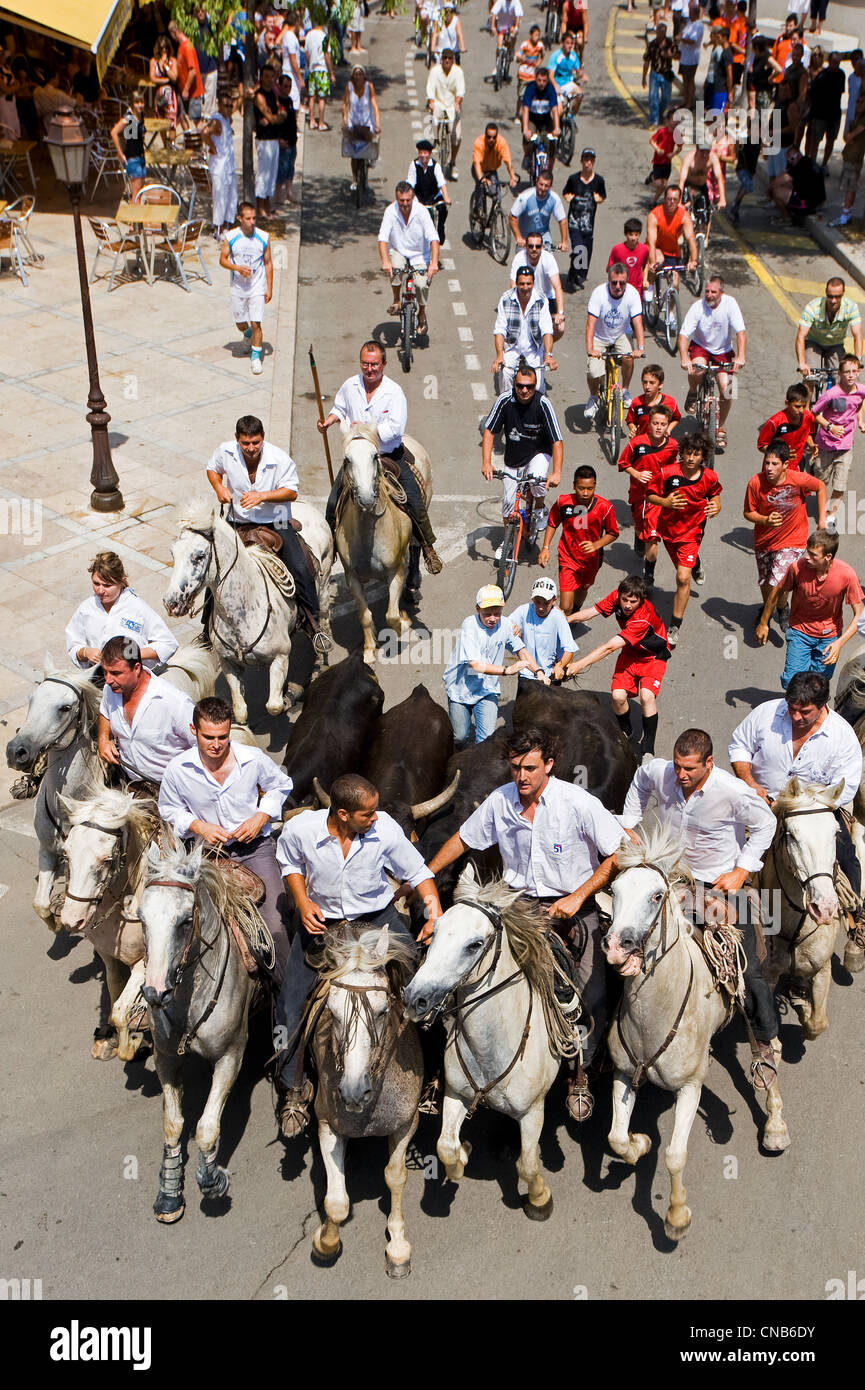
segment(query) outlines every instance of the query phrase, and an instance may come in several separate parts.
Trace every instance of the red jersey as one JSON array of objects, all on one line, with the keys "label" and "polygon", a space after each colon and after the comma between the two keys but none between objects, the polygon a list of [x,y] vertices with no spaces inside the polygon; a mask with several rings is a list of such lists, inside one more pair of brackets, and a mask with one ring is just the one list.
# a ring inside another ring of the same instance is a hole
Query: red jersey
[{"label": "red jersey", "polygon": [[671,162],[676,145],[676,133],[667,126],[661,126],[654,134],[654,140],[652,166],[667,164]]},{"label": "red jersey", "polygon": [[627,267],[628,273],[628,282],[641,293],[643,289],[643,271],[649,256],[648,246],[640,241],[632,251],[625,242],[614,246],[610,253],[607,264],[607,270],[614,264],[621,263]]},{"label": "red jersey", "polygon": [[658,529],[662,539],[671,542],[700,541],[704,532],[706,521],[705,502],[721,494],[722,487],[715,471],[705,466],[692,478],[686,477],[677,461],[661,468],[653,467],[654,476],[647,489],[651,493],[665,498],[675,491],[680,490],[688,505],[681,509],[661,509],[658,524]]},{"label": "red jersey", "polygon": [[820,578],[804,558],[788,568],[780,593],[791,593],[790,625],[809,636],[836,638],[841,634],[843,627],[843,609],[845,601],[850,606],[863,601],[863,592],[856,574],[851,566],[835,558],[826,575]]},{"label": "red jersey", "polygon": [[644,600],[632,614],[626,616],[621,610],[617,588],[601,600],[595,600],[594,607],[604,616],[615,616],[620,629],[620,634],[628,646],[634,648],[638,656],[655,658],[664,661],[668,660],[671,654],[665,626],[655,608],[648,600]]},{"label": "red jersey", "polygon": [[650,409],[662,404],[671,411],[671,424],[678,422],[681,418],[681,413],[675,399],[667,394],[661,393],[660,400],[653,402],[651,406],[647,403],[647,396],[645,392],[633,398],[626,416],[627,425],[637,425],[637,435],[644,433]]},{"label": "red jersey", "polygon": [[[618,538],[619,530],[613,506],[609,501],[596,494],[587,506],[570,494],[562,494],[549,510],[548,525],[554,527],[563,526],[558,551],[560,561],[583,565],[587,558],[580,549],[581,542],[588,541],[596,542],[609,532]],[[602,561],[602,551],[597,551],[595,557]]]},{"label": "red jersey", "polygon": [[[674,462],[677,456],[678,448],[676,441],[667,439],[659,445],[655,445],[646,433],[637,433],[625,446],[618,461],[618,467],[622,471],[629,467],[642,471],[652,472]],[[632,507],[640,505],[645,499],[647,494],[647,484],[642,483],[631,477],[628,495],[628,500]]]},{"label": "red jersey", "polygon": [[789,548],[804,549],[807,541],[809,525],[805,502],[806,495],[818,492],[819,480],[788,466],[783,481],[771,486],[767,484],[761,471],[748,481],[745,497],[745,510],[767,515],[775,511],[782,514],[781,526],[775,528],[757,524],[754,529],[754,545],[756,550],[771,551]]},{"label": "red jersey", "polygon": [[800,426],[793,426],[784,410],[777,412],[768,419],[760,428],[757,441],[758,448],[762,453],[776,437],[780,437],[790,450],[790,464],[795,467],[801,464],[805,443],[813,435],[816,423],[813,413],[806,408]]}]

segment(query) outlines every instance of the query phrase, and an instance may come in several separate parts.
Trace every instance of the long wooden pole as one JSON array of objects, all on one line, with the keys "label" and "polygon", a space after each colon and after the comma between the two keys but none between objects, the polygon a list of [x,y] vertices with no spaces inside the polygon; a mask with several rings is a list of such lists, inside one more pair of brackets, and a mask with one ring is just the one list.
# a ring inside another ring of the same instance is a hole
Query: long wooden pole
[{"label": "long wooden pole", "polygon": [[[314,357],[312,344],[309,346],[309,358],[318,408],[320,422],[325,420],[325,415],[316,363]],[[330,483],[333,485],[334,476],[328,438],[325,430],[322,434]]]}]

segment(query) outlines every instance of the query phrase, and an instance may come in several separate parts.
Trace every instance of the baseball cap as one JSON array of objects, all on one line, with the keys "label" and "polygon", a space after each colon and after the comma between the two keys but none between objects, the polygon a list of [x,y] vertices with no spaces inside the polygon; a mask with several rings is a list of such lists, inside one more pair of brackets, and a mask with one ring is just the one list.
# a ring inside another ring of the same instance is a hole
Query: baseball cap
[{"label": "baseball cap", "polygon": [[593,148],[589,147],[585,147],[581,153],[581,158],[589,157],[593,159],[597,158],[596,152]]},{"label": "baseball cap", "polygon": [[554,581],[548,577],[541,577],[535,581],[531,591],[531,597],[555,598],[557,595],[557,587]]},{"label": "baseball cap", "polygon": [[504,596],[502,590],[496,585],[490,584],[479,589],[476,595],[476,604],[479,608],[504,607]]}]

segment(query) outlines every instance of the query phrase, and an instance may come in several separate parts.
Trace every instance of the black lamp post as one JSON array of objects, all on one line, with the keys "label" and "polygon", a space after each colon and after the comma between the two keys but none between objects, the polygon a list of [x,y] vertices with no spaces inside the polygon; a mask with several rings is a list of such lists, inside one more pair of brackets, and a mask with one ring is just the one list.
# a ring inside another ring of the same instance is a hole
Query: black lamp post
[{"label": "black lamp post", "polygon": [[121,511],[125,505],[118,486],[119,480],[112,459],[108,434],[109,416],[99,380],[94,331],[80,216],[80,203],[88,169],[92,139],[84,130],[75,112],[70,107],[58,110],[48,123],[46,141],[58,182],[66,186],[73,210],[78,267],[90,388],[87,419],[91,429],[93,451],[91,508],[100,512]]}]

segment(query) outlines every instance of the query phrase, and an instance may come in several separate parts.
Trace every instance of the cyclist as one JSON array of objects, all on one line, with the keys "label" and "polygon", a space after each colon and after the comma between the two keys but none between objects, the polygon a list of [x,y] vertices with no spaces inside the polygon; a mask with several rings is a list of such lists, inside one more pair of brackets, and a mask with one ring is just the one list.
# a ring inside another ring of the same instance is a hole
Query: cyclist
[{"label": "cyclist", "polygon": [[[560,123],[558,93],[546,67],[538,67],[534,80],[527,85],[522,98],[522,131],[525,168],[532,171],[532,156],[533,136],[551,136],[557,142],[560,132]],[[551,172],[555,161],[556,145],[548,140],[546,152],[548,167]]]},{"label": "cyclist", "polygon": [[688,372],[689,388],[685,404],[685,413],[693,413],[698,385],[708,364],[718,368],[717,379],[720,396],[716,447],[720,452],[725,449],[727,441],[725,424],[732,405],[732,396],[729,373],[736,373],[745,366],[746,340],[745,323],[736,299],[724,293],[725,281],[719,274],[708,279],[702,300],[694,302],[684,317],[678,342],[681,365]]},{"label": "cyclist", "polygon": [[600,403],[596,393],[598,384],[605,377],[604,350],[609,347],[622,355],[622,398],[625,409],[630,408],[631,398],[628,389],[633,371],[634,356],[644,356],[644,335],[641,296],[628,282],[627,266],[617,262],[607,271],[607,280],[593,291],[588,302],[585,338],[587,357],[587,378],[589,397],[584,410],[584,418],[590,422],[597,413]]},{"label": "cyclist", "polygon": [[535,286],[535,272],[531,265],[525,265],[517,271],[515,288],[507,290],[499,300],[494,328],[496,355],[491,368],[493,375],[502,370],[503,389],[508,388],[518,364],[524,360],[538,372],[538,391],[544,393],[544,369],[557,370],[557,363],[552,355],[553,327],[546,299]]},{"label": "cyclist", "polygon": [[509,38],[514,48],[520,24],[524,12],[520,0],[495,0],[490,13],[491,24],[496,37],[496,50],[500,49]]},{"label": "cyclist", "polygon": [[845,341],[849,333],[853,339],[853,353],[862,360],[863,338],[860,311],[854,301],[845,295],[845,281],[839,277],[831,277],[826,283],[824,296],[813,299],[804,308],[798,323],[795,345],[799,373],[807,374],[822,365],[822,356],[834,358],[836,369],[845,352]]},{"label": "cyclist", "polygon": [[560,237],[557,249],[567,251],[569,247],[566,212],[562,200],[552,189],[552,176],[548,170],[542,170],[538,175],[534,187],[527,189],[514,200],[509,213],[509,224],[518,246],[524,248],[528,232],[537,231],[542,235],[545,245],[549,242],[548,249],[552,249],[549,231],[551,217],[558,221]]},{"label": "cyclist", "polygon": [[[681,241],[684,240],[687,250],[687,266],[689,271],[695,269],[697,262],[697,248],[693,222],[690,214],[682,205],[682,195],[677,185],[667,184],[662,202],[651,209],[647,218],[647,242],[649,250],[648,271],[649,286],[653,284],[657,271],[663,267],[680,264],[682,260]],[[678,272],[673,273],[673,283],[678,289]]]},{"label": "cyclist", "polygon": [[574,34],[576,45],[581,57],[588,37],[588,0],[565,0],[562,10],[562,21],[566,32]]},{"label": "cyclist", "polygon": [[511,189],[518,183],[518,176],[513,167],[511,154],[506,139],[500,134],[498,125],[494,122],[488,122],[482,135],[477,137],[473,146],[472,173],[476,185],[473,195],[475,210],[482,210],[484,189],[492,194],[498,183],[498,171],[503,163],[507,172]]},{"label": "cyclist", "polygon": [[402,274],[409,265],[415,272],[415,286],[419,303],[418,332],[425,335],[428,331],[427,308],[430,281],[439,269],[440,238],[427,210],[415,199],[415,192],[410,183],[402,181],[396,185],[394,202],[386,208],[378,234],[378,243],[383,273],[389,276],[393,292],[393,301],[387,312],[394,317],[399,315]]},{"label": "cyclist", "polygon": [[569,282],[579,290],[584,286],[587,277],[593,250],[595,216],[599,205],[607,198],[605,179],[595,172],[596,152],[588,147],[581,152],[581,167],[579,172],[572,173],[568,178],[563,189],[563,198],[568,207],[568,219],[570,242],[570,264],[568,276]]},{"label": "cyclist", "polygon": [[552,52],[547,62],[550,75],[559,94],[560,111],[563,113],[569,102],[571,113],[576,114],[579,110],[583,95],[581,83],[585,76],[582,70],[580,57],[575,46],[575,35],[569,30],[563,36],[560,47]]},{"label": "cyclist", "polygon": [[544,249],[542,236],[538,233],[530,233],[526,239],[525,248],[517,251],[510,269],[511,288],[515,287],[517,271],[528,264],[535,271],[535,288],[547,299],[553,324],[553,337],[555,342],[563,336],[565,327],[564,299],[558,265],[553,253]]},{"label": "cyclist", "polygon": [[528,39],[521,44],[516,56],[517,66],[517,91],[514,121],[518,123],[521,119],[521,105],[523,93],[527,85],[533,81],[538,67],[544,57],[545,47],[540,37],[540,27],[536,24],[531,27]]},{"label": "cyclist", "polygon": [[405,179],[414,189],[416,198],[430,213],[434,222],[438,227],[440,241],[444,239],[446,222],[451,201],[448,193],[446,181],[440,164],[432,156],[432,143],[425,138],[416,142],[417,158],[411,162]]},{"label": "cyclist", "polygon": [[[497,399],[484,424],[482,448],[482,475],[489,483],[493,474],[492,454],[495,434],[501,431],[504,441],[502,516],[505,522],[512,513],[516,500],[519,477],[524,471],[533,481],[532,490],[535,498],[542,503],[547,488],[556,488],[560,482],[563,459],[562,435],[552,404],[538,389],[538,373],[522,359],[509,386]],[[547,510],[540,504],[532,512],[530,542],[534,542],[544,531]],[[497,562],[501,557],[501,545],[494,556]]]},{"label": "cyclist", "polygon": [[465,78],[460,67],[455,64],[455,54],[451,48],[442,50],[440,63],[430,69],[427,82],[427,104],[434,125],[446,118],[450,122],[451,134],[451,155],[449,177],[453,180],[458,180],[458,173],[455,167],[457,155],[461,144],[461,112],[465,91]]},{"label": "cyclist", "polygon": [[692,217],[704,231],[707,245],[713,207],[726,208],[725,175],[721,161],[709,140],[690,149],[683,159],[680,174],[679,185],[684,205],[689,207]]},{"label": "cyclist", "polygon": [[460,18],[453,3],[449,3],[444,5],[441,17],[433,36],[432,47],[434,58],[438,61],[439,51],[449,47],[454,53],[456,63],[460,65],[460,54],[467,52]]},{"label": "cyclist", "polygon": [[422,45],[426,44],[430,25],[436,27],[439,15],[439,6],[437,0],[416,0],[416,15],[419,23]]}]

